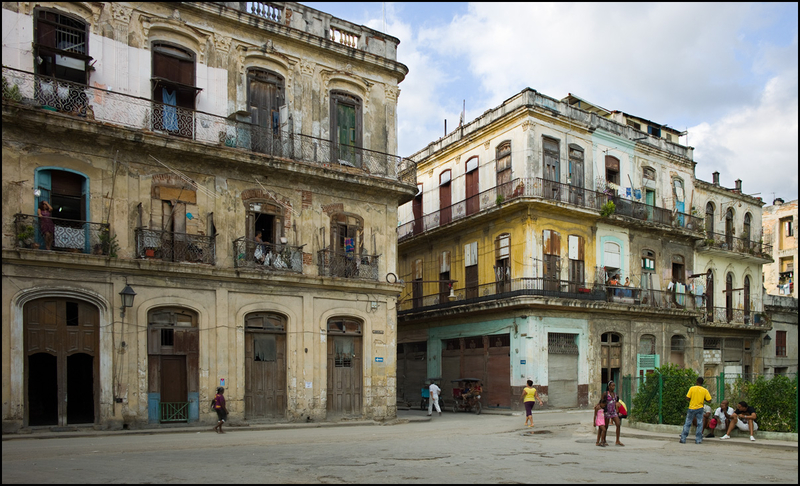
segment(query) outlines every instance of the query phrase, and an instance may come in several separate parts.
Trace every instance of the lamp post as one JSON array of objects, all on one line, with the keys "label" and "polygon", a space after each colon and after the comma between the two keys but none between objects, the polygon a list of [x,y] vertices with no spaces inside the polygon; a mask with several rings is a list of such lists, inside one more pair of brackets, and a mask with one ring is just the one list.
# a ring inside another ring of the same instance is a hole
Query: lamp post
[{"label": "lamp post", "polygon": [[119,295],[121,296],[122,303],[121,310],[121,318],[124,318],[126,309],[132,307],[134,299],[136,294],[131,287],[127,283],[126,279],[126,285]]}]

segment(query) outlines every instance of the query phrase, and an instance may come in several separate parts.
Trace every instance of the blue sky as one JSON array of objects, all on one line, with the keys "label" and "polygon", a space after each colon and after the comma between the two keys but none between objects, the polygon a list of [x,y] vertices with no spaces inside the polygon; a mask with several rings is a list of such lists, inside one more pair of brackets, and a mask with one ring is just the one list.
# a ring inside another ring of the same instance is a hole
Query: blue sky
[{"label": "blue sky", "polygon": [[[689,132],[680,142],[693,146],[697,177],[710,182],[712,171],[720,171],[722,186],[733,187],[735,178],[742,178],[744,193],[760,195],[769,205],[774,196],[790,200],[798,198],[798,5],[794,3],[509,3],[350,3],[304,2],[308,6],[400,38],[397,60],[409,67],[409,74],[399,87],[398,116],[399,154],[407,157],[443,135],[445,118],[450,131],[457,125],[462,104],[466,99],[466,120],[471,120],[527,87],[559,100],[570,93],[611,110],[618,110]],[[385,4],[385,27],[381,12]]]}]

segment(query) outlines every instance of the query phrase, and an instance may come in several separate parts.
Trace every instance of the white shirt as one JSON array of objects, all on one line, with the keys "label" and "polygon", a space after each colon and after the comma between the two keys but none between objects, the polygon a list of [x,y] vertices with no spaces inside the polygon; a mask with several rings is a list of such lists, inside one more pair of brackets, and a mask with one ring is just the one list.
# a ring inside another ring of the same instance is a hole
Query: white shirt
[{"label": "white shirt", "polygon": [[434,401],[438,399],[439,394],[441,393],[441,389],[435,384],[431,384],[429,387],[430,396]]},{"label": "white shirt", "polygon": [[[714,413],[714,417],[716,417],[720,425],[716,426],[719,428],[725,428],[727,425],[727,420],[724,413],[722,412],[721,407],[718,407]],[[727,410],[729,416],[736,412],[734,410],[730,405]]]}]

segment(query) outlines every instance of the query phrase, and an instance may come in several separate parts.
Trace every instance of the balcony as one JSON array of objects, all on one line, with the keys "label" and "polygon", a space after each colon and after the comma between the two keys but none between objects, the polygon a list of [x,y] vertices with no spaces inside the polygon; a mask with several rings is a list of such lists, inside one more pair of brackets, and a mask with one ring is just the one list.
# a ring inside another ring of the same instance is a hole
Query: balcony
[{"label": "balcony", "polygon": [[214,265],[215,261],[215,236],[210,236],[181,233],[143,228],[135,228],[136,258],[143,259],[155,259],[167,262],[177,262],[200,263]]},{"label": "balcony", "polygon": [[284,244],[276,244],[259,242],[241,237],[233,241],[234,251],[234,267],[240,268],[297,273],[303,273],[303,257],[302,246],[291,246]]},{"label": "balcony", "polygon": [[329,249],[324,249],[317,252],[318,260],[319,275],[327,277],[338,277],[352,279],[378,280],[378,273],[379,255],[354,254],[353,252],[347,252],[333,251]]},{"label": "balcony", "polygon": [[404,223],[397,228],[399,242],[433,229],[450,224],[473,214],[480,214],[519,198],[532,198],[600,212],[604,204],[610,200],[615,202],[616,210],[614,215],[641,221],[646,221],[671,227],[699,232],[700,220],[694,216],[648,205],[599,192],[541,178],[520,178],[492,188],[447,207],[425,215],[420,218]]},{"label": "balcony", "polygon": [[759,259],[772,260],[772,246],[759,241],[753,241],[749,239],[735,237],[731,234],[722,234],[706,232],[706,239],[700,242],[700,251],[713,249],[752,255]]},{"label": "balcony", "polygon": [[696,296],[689,294],[678,294],[668,291],[645,290],[637,288],[618,286],[610,286],[544,278],[538,277],[513,279],[466,288],[454,289],[455,299],[449,299],[446,291],[403,299],[398,302],[398,311],[412,311],[431,310],[458,305],[470,304],[489,300],[504,299],[520,296],[537,296],[567,299],[574,299],[621,304],[644,308],[685,311],[693,311],[704,310],[704,296]]},{"label": "balcony", "polygon": [[[110,228],[107,224],[57,218],[51,217],[53,225],[53,238],[51,250],[56,251],[109,256],[115,256],[115,244],[110,236]],[[38,216],[21,214],[15,214],[15,247],[39,250],[46,250],[45,234],[42,230],[41,220]]]},{"label": "balcony", "polygon": [[416,185],[416,166],[410,159],[358,147],[346,146],[327,140],[285,132],[190,109],[164,104],[147,99],[41,76],[3,66],[3,102],[15,102],[35,108],[72,115],[83,120],[169,135],[216,147],[227,148],[271,156],[361,175],[392,180],[411,185]]},{"label": "balcony", "polygon": [[606,295],[607,302],[662,309],[672,309],[692,311],[699,311],[705,309],[705,296],[688,293],[680,293],[673,291],[667,291],[644,289],[633,287],[605,285]]},{"label": "balcony", "polygon": [[742,308],[713,307],[710,309],[706,308],[703,314],[703,321],[706,325],[713,324],[730,324],[736,326],[743,326],[761,328],[770,327],[768,322],[764,319],[761,313],[752,311],[745,312]]}]

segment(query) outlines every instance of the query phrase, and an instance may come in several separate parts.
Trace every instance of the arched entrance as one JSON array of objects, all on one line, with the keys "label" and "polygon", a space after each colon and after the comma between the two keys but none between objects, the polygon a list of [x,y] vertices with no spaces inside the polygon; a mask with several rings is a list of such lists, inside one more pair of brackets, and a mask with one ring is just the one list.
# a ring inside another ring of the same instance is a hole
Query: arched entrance
[{"label": "arched entrance", "polygon": [[99,310],[94,305],[74,299],[60,298],[43,298],[28,302],[23,306],[25,363],[25,418],[28,426],[62,426],[80,424],[92,424],[96,422],[96,412],[99,408]]},{"label": "arched entrance", "polygon": [[619,381],[621,366],[622,344],[622,338],[620,334],[609,332],[601,334],[601,387],[604,392],[609,381]]},{"label": "arched entrance", "polygon": [[359,320],[347,318],[330,318],[327,324],[328,331],[327,342],[328,346],[327,361],[327,410],[329,414],[354,416],[361,415],[362,403],[362,377],[363,373],[362,358],[362,324]]},{"label": "arched entrance", "polygon": [[150,423],[185,422],[198,420],[199,416],[198,327],[198,316],[193,310],[176,307],[162,307],[148,311],[148,419]]},{"label": "arched entrance", "polygon": [[272,313],[254,313],[246,316],[245,321],[245,416],[247,420],[265,418],[284,418],[286,409],[286,317]]}]

